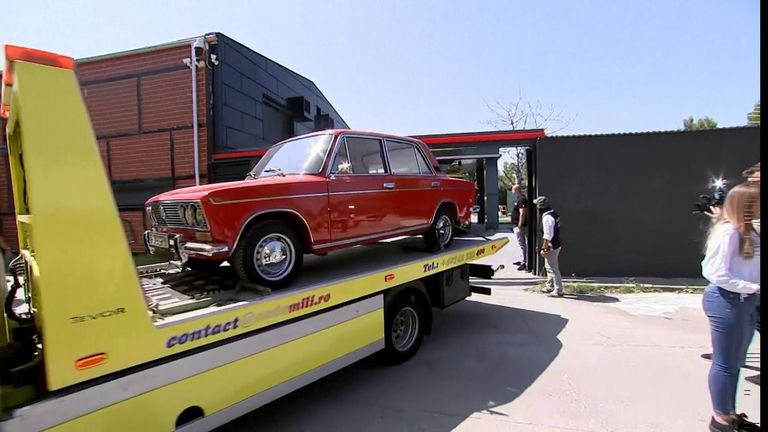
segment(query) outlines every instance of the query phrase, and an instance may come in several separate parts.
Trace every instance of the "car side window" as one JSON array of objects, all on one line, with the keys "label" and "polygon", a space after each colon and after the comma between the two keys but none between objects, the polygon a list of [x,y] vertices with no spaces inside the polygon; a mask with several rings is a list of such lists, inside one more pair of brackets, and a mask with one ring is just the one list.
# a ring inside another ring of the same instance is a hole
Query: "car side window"
[{"label": "car side window", "polygon": [[432,173],[431,169],[429,168],[429,164],[426,160],[422,152],[414,145],[414,150],[416,154],[416,158],[418,163],[419,169],[421,174],[426,174],[431,175]]},{"label": "car side window", "polygon": [[376,138],[358,137],[346,137],[347,150],[352,174],[382,174],[386,173],[382,148],[381,140]]},{"label": "car side window", "polygon": [[331,173],[344,175],[345,174],[352,174],[352,167],[348,153],[345,138],[342,138],[338,144],[338,149],[335,157],[333,162],[331,166]]},{"label": "car side window", "polygon": [[389,140],[386,142],[387,152],[391,169],[393,174],[409,175],[432,174],[422,154],[413,144]]}]

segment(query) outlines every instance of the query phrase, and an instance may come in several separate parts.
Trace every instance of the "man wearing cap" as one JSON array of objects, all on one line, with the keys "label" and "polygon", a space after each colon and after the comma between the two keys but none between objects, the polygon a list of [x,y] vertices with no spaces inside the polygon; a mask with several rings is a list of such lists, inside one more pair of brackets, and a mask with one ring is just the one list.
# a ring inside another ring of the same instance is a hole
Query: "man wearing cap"
[{"label": "man wearing cap", "polygon": [[563,286],[562,279],[559,267],[559,255],[561,250],[560,231],[560,224],[559,215],[552,209],[546,196],[540,196],[534,201],[541,215],[543,231],[543,241],[540,254],[545,260],[545,267],[547,274],[547,292],[551,293],[550,296],[563,296]]}]

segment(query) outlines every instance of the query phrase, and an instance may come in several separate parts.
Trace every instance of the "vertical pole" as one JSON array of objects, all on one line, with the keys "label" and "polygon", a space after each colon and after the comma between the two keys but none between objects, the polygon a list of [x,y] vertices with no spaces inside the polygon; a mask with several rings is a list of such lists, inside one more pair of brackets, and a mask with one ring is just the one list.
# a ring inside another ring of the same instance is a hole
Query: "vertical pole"
[{"label": "vertical pole", "polygon": [[198,115],[197,92],[197,76],[196,72],[197,68],[196,54],[195,51],[202,39],[196,39],[191,45],[190,67],[192,72],[192,92],[193,134],[193,157],[194,165],[195,185],[200,185],[199,160],[199,149],[198,126]]},{"label": "vertical pole", "polygon": [[543,266],[537,247],[539,243],[539,215],[538,210],[533,201],[538,194],[536,148],[536,141],[532,146],[526,150],[525,154],[526,160],[528,180],[528,185],[527,196],[529,200],[528,238],[529,254],[529,264],[534,275],[541,275]]},{"label": "vertical pole", "polygon": [[498,176],[498,158],[488,158],[485,169],[486,200],[488,212],[486,216],[487,218],[486,228],[490,230],[494,230],[498,229],[499,223],[499,199]]},{"label": "vertical pole", "polygon": [[476,179],[477,183],[478,191],[477,203],[480,207],[478,212],[477,221],[478,224],[484,224],[486,217],[485,183],[485,171],[484,167],[485,161],[484,159],[476,159]]}]

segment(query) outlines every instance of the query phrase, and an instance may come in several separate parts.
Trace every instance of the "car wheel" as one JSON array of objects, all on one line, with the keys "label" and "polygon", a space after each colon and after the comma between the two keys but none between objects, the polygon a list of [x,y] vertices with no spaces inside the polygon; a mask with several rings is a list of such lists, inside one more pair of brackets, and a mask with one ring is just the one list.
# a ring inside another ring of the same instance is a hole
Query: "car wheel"
[{"label": "car wheel", "polygon": [[270,288],[281,288],[290,284],[303,264],[303,252],[297,236],[291,227],[282,221],[274,220],[266,220],[257,223],[246,230],[238,244],[232,258],[231,263],[240,278],[244,280]]},{"label": "car wheel", "polygon": [[440,208],[437,213],[433,222],[428,231],[423,235],[428,249],[434,252],[448,248],[453,241],[454,227],[454,221],[447,209],[443,208]]},{"label": "car wheel", "polygon": [[219,267],[222,263],[222,261],[214,260],[208,260],[192,258],[189,258],[186,263],[186,265],[189,269],[202,272],[211,271]]},{"label": "car wheel", "polygon": [[385,307],[385,346],[382,357],[387,364],[399,364],[409,359],[415,355],[423,340],[425,329],[425,304],[421,297],[413,289],[402,293],[393,298]]}]

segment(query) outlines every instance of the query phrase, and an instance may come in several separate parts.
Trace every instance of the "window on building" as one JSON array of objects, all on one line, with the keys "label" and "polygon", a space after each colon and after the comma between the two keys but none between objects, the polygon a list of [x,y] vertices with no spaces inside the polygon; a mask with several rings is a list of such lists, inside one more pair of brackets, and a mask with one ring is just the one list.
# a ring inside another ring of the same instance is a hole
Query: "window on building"
[{"label": "window on building", "polygon": [[294,136],[294,126],[292,117],[286,112],[276,107],[269,103],[263,103],[264,115],[264,122],[263,124],[264,138],[268,143],[273,144],[285,140]]}]

